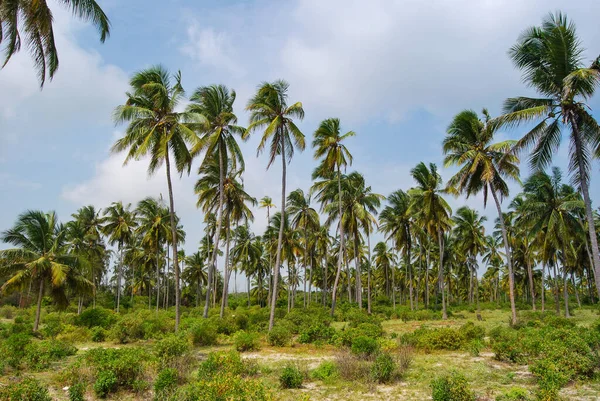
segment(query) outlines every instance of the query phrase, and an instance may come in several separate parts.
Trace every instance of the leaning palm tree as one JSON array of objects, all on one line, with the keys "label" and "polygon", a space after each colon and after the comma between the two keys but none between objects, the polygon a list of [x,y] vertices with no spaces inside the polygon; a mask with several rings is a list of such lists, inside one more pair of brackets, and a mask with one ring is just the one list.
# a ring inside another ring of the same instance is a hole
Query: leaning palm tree
[{"label": "leaning palm tree", "polygon": [[[338,199],[341,199],[342,194],[341,183],[341,168],[352,164],[352,156],[346,147],[342,142],[346,139],[355,135],[353,130],[341,135],[340,121],[336,118],[332,118],[322,121],[319,127],[314,133],[313,148],[315,148],[314,159],[323,159],[313,174],[313,179],[318,178],[328,179],[337,178],[338,190]],[[332,300],[331,315],[333,316],[335,310],[337,289],[342,267],[344,251],[344,242],[345,238],[343,225],[339,224],[340,251],[338,256],[337,271],[332,293]],[[338,216],[342,216],[342,202],[338,202]]]},{"label": "leaning palm tree", "polygon": [[[240,165],[239,171],[243,173],[244,167],[243,156],[235,137],[243,134],[245,129],[237,125],[237,118],[233,110],[233,104],[236,98],[236,92],[222,85],[214,85],[206,87],[200,87],[194,92],[190,99],[192,103],[187,107],[187,111],[198,116],[200,120],[197,129],[201,135],[200,142],[193,148],[193,153],[206,152],[200,168],[201,169],[216,158],[218,160],[219,176],[218,186],[219,192],[219,200],[217,224],[214,243],[215,248],[212,253],[208,275],[209,282],[211,282],[213,273],[216,268],[216,258],[223,221],[223,210],[225,193],[223,189],[228,166],[235,170]],[[208,318],[208,307],[211,293],[210,286],[206,293],[206,300],[203,317]]]},{"label": "leaning palm tree", "polygon": [[121,293],[121,280],[123,272],[123,266],[124,248],[133,238],[137,223],[135,213],[130,210],[130,203],[124,206],[122,202],[115,202],[105,209],[104,214],[104,223],[103,230],[104,234],[108,236],[109,242],[112,245],[118,244],[119,256],[119,260],[117,272],[116,294],[117,298],[116,307],[116,312],[119,312]]},{"label": "leaning palm tree", "polygon": [[0,289],[0,293],[9,293],[28,284],[36,285],[39,289],[37,301],[36,314],[33,330],[37,331],[39,327],[42,299],[48,288],[57,306],[62,307],[68,305],[67,290],[71,288],[92,290],[93,284],[81,275],[78,268],[85,262],[82,258],[68,252],[66,240],[67,231],[65,226],[59,223],[55,212],[45,213],[38,211],[27,211],[19,216],[14,227],[2,233],[0,239],[4,242],[15,246],[17,248],[0,250],[0,268],[3,273],[10,277]]},{"label": "leaning palm tree", "polygon": [[480,120],[476,113],[470,110],[466,110],[457,114],[448,128],[447,135],[443,142],[443,150],[445,155],[444,166],[459,166],[460,170],[449,180],[448,187],[456,194],[464,194],[468,197],[482,192],[484,197],[484,208],[487,204],[488,194],[492,195],[496,206],[501,226],[508,268],[509,292],[513,325],[517,320],[515,300],[513,267],[510,246],[508,241],[507,232],[502,216],[501,199],[509,196],[509,189],[505,179],[519,180],[518,158],[509,152],[515,141],[506,141],[493,143],[495,133],[499,127],[498,123],[490,118],[489,113],[484,109],[484,121]]},{"label": "leaning palm tree", "polygon": [[600,135],[600,128],[591,113],[586,103],[593,95],[600,81],[600,66],[598,58],[589,68],[584,65],[583,49],[574,24],[562,13],[549,14],[542,22],[542,26],[529,28],[522,33],[517,43],[511,48],[509,53],[516,67],[523,71],[523,78],[526,83],[537,90],[543,97],[539,98],[520,97],[510,98],[505,101],[504,108],[505,115],[499,118],[500,122],[513,126],[523,123],[540,121],[516,143],[515,150],[519,151],[533,147],[530,158],[530,165],[537,170],[543,170],[549,166],[553,155],[558,149],[563,131],[568,130],[570,139],[570,158],[569,169],[583,197],[592,253],[597,291],[600,295],[600,258],[589,190],[591,159],[599,151]]},{"label": "leaning palm tree", "polygon": [[[20,50],[24,41],[34,61],[34,65],[37,70],[40,83],[43,88],[46,78],[52,79],[59,65],[58,54],[55,43],[53,27],[53,14],[46,1],[16,0],[2,0],[0,4],[0,46],[5,42],[5,59],[1,67],[6,66],[12,56]],[[105,41],[110,32],[110,23],[108,18],[95,0],[63,0],[59,2],[71,9],[72,13],[84,21],[91,21],[99,31],[101,43]],[[19,24],[23,25],[20,30]]]},{"label": "leaning palm tree", "polygon": [[303,282],[304,292],[303,296],[304,306],[306,309],[306,293],[307,271],[309,244],[309,229],[311,232],[319,228],[319,216],[316,210],[310,206],[311,198],[310,194],[305,194],[301,189],[297,189],[289,194],[287,201],[288,203],[287,208],[292,219],[291,223],[295,230],[302,230],[304,239],[303,248],[304,257],[303,258],[304,271]]},{"label": "leaning palm tree", "polygon": [[258,154],[262,152],[270,139],[268,168],[272,165],[277,156],[281,156],[282,164],[282,183],[281,212],[276,259],[273,275],[273,286],[269,325],[269,330],[273,328],[278,290],[279,271],[281,260],[281,250],[285,219],[286,181],[286,165],[290,162],[294,152],[294,146],[303,151],[305,147],[305,137],[293,121],[293,118],[303,119],[304,115],[302,103],[298,102],[288,105],[287,101],[289,84],[281,79],[272,83],[262,83],[253,98],[249,100],[247,108],[250,112],[250,124],[244,135],[245,139],[253,131],[265,128],[257,150]]},{"label": "leaning palm tree", "polygon": [[428,167],[422,162],[410,171],[413,178],[417,182],[417,187],[410,189],[409,194],[413,201],[410,208],[415,215],[418,223],[434,238],[437,236],[439,251],[439,267],[438,272],[439,284],[442,295],[442,305],[443,319],[447,319],[444,277],[444,266],[443,262],[444,248],[444,232],[448,231],[450,227],[450,222],[451,208],[442,196],[445,191],[442,187],[442,179],[435,164],[431,163]]},{"label": "leaning palm tree", "polygon": [[177,228],[171,176],[171,153],[178,173],[190,172],[192,157],[188,145],[196,146],[198,142],[196,134],[186,122],[191,119],[190,114],[178,112],[177,108],[185,96],[181,81],[181,74],[177,73],[173,78],[163,66],[154,66],[134,74],[130,81],[131,91],[127,93],[127,103],[116,108],[114,118],[117,123],[129,123],[124,137],[116,141],[112,149],[113,153],[128,150],[124,164],[146,156],[150,157],[148,172],[151,176],[165,163],[169,197],[171,230],[172,234],[173,262],[175,274],[175,293],[176,315],[175,328],[178,329],[180,320],[180,300],[178,251]]}]

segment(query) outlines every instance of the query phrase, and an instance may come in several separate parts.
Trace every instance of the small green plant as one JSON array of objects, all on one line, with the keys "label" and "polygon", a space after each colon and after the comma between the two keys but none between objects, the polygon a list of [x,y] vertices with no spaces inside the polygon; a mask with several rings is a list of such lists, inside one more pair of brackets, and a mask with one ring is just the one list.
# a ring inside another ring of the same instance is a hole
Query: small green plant
[{"label": "small green plant", "polygon": [[280,324],[276,324],[268,334],[267,340],[270,345],[280,347],[284,347],[290,345],[292,337],[292,333],[290,329],[284,325]]},{"label": "small green plant", "polygon": [[3,401],[53,401],[49,394],[47,388],[42,385],[36,378],[27,377],[17,382],[12,382],[5,386],[0,386],[0,400]]},{"label": "small green plant", "polygon": [[204,380],[209,380],[218,375],[227,372],[236,375],[241,375],[247,373],[247,368],[241,358],[239,353],[235,351],[228,352],[210,352],[207,359],[200,364],[198,372],[199,379]]},{"label": "small green plant", "polygon": [[156,380],[154,385],[155,397],[156,400],[167,400],[177,387],[178,379],[178,373],[176,369],[172,368],[165,368],[159,372]]},{"label": "small green plant", "polygon": [[257,333],[243,331],[239,331],[234,338],[234,342],[236,350],[240,352],[252,351],[256,351],[260,349],[259,337]]},{"label": "small green plant", "polygon": [[68,391],[69,397],[69,401],[85,401],[85,384],[80,382],[79,382],[70,386]]},{"label": "small green plant", "polygon": [[296,388],[300,388],[302,384],[303,380],[303,376],[297,366],[293,365],[287,365],[283,370],[280,376],[279,380],[282,387],[286,389]]},{"label": "small green plant", "polygon": [[190,345],[187,338],[176,334],[171,334],[158,341],[155,346],[155,353],[158,358],[163,364],[167,364],[179,357],[180,357],[187,353],[190,349]]},{"label": "small green plant", "polygon": [[217,337],[218,335],[216,325],[211,321],[203,319],[204,320],[199,320],[192,324],[188,331],[190,335],[192,342],[195,346],[209,346],[217,344]]},{"label": "small green plant", "polygon": [[479,357],[480,353],[483,348],[483,342],[478,339],[474,339],[469,342],[468,346],[468,350],[471,355],[475,357]]},{"label": "small green plant", "polygon": [[531,399],[527,390],[522,388],[514,387],[503,393],[496,398],[496,401],[530,401]]},{"label": "small green plant", "polygon": [[325,382],[338,377],[339,374],[337,366],[334,362],[330,361],[323,361],[313,372],[312,370],[311,377],[314,379],[325,381]]},{"label": "small green plant", "polygon": [[382,383],[388,383],[392,380],[397,367],[396,363],[392,357],[389,353],[381,352],[383,353],[378,354],[371,368],[371,375],[373,379],[377,382]]},{"label": "small green plant", "polygon": [[373,338],[365,336],[358,336],[352,340],[351,350],[353,354],[363,357],[368,357],[374,354],[378,349],[378,345],[377,341]]},{"label": "small green plant", "polygon": [[475,396],[473,392],[470,388],[469,384],[465,376],[455,371],[451,371],[451,372],[438,377],[433,380],[431,384],[433,401],[475,401]]},{"label": "small green plant", "polygon": [[106,371],[101,371],[98,375],[93,387],[96,395],[101,398],[105,398],[108,394],[116,390],[118,384],[116,375],[113,371],[110,370]]},{"label": "small green plant", "polygon": [[106,330],[100,326],[96,326],[91,329],[91,338],[93,342],[104,342],[106,338]]}]

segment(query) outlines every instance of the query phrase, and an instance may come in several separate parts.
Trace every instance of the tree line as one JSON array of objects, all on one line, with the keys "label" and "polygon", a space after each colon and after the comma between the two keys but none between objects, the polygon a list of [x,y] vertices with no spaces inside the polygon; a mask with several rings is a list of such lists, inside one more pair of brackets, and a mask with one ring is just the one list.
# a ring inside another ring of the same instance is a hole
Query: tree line
[{"label": "tree line", "polygon": [[[28,211],[19,216],[14,227],[2,233],[2,240],[15,248],[0,251],[2,294],[17,291],[23,301],[37,292],[36,330],[43,296],[48,293],[59,306],[76,297],[80,305],[95,304],[98,289],[113,290],[117,312],[124,297],[147,296],[148,307],[175,306],[177,330],[181,304],[203,306],[206,318],[211,306],[220,305],[221,316],[228,304],[231,273],[243,272],[247,280],[247,302],[270,308],[270,329],[273,325],[277,303],[285,298],[291,309],[300,298],[303,308],[315,301],[330,306],[332,315],[340,298],[371,311],[373,300],[429,308],[438,303],[446,319],[448,303],[467,302],[479,304],[480,297],[495,303],[507,296],[515,323],[518,300],[545,307],[548,289],[558,309],[562,295],[566,316],[570,294],[594,303],[600,289],[600,260],[597,235],[598,213],[592,209],[589,186],[593,160],[600,154],[600,128],[586,104],[596,91],[600,76],[597,60],[587,66],[574,24],[560,13],[547,16],[540,26],[525,30],[508,53],[528,86],[536,90],[540,98],[516,97],[507,99],[500,117],[464,109],[452,119],[442,144],[445,166],[459,169],[446,183],[434,163],[419,163],[410,172],[415,186],[384,195],[375,193],[360,172],[348,170],[354,160],[345,143],[356,133],[344,130],[339,118],[324,119],[313,133],[311,144],[316,162],[310,188],[286,191],[286,170],[296,151],[305,151],[306,137],[296,124],[305,117],[302,103],[289,101],[287,81],[262,82],[246,105],[250,117],[247,126],[240,126],[233,110],[236,93],[222,84],[199,87],[186,99],[181,73],[172,74],[160,65],[133,74],[126,102],[115,109],[114,122],[127,125],[124,136],[113,145],[113,152],[125,154],[125,163],[147,157],[149,175],[162,170],[168,183],[168,200],[146,198],[133,207],[117,201],[101,211],[89,205],[79,209],[65,225],[52,212]],[[200,160],[195,190],[206,227],[198,252],[186,256],[179,248],[186,234],[176,213],[172,174],[190,174],[194,160]],[[282,187],[278,208],[270,196],[258,200],[244,190],[244,156],[238,144],[256,134],[260,137],[257,154],[267,154],[267,169],[280,161]],[[498,215],[493,233],[484,232],[485,217],[465,206],[452,213],[447,197],[480,195],[486,207],[490,195]],[[550,168],[564,133],[569,136],[569,185],[558,168]],[[267,209],[266,232],[253,234],[249,227],[256,206]],[[500,129],[525,126],[527,130],[519,140],[496,141]],[[520,183],[520,156],[527,151],[533,174]],[[107,283],[111,252],[106,245],[116,246],[114,282]],[[523,187],[505,208],[511,181]],[[373,233],[382,232],[384,240],[371,246]],[[216,268],[219,254],[223,260],[222,272]],[[481,262],[487,268],[481,278],[478,273]],[[183,100],[190,102],[182,111]]]}]

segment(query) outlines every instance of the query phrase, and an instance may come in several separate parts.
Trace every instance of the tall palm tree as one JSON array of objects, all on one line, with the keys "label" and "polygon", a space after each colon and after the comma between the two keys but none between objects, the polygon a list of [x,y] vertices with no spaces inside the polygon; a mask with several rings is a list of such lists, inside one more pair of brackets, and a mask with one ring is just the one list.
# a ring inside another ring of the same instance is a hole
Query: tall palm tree
[{"label": "tall palm tree", "polygon": [[[352,164],[352,156],[346,147],[342,142],[349,137],[355,136],[355,132],[351,131],[341,135],[340,120],[336,118],[331,118],[322,121],[318,129],[315,131],[312,145],[315,149],[314,158],[318,159],[322,158],[321,163],[313,173],[313,179],[318,178],[331,179],[336,176],[338,187],[338,198],[341,199],[341,168]],[[337,288],[342,267],[344,251],[344,242],[345,238],[343,225],[339,224],[340,251],[338,256],[337,271],[332,293],[332,299],[331,316],[335,312]],[[342,202],[338,202],[338,216],[342,216]]]},{"label": "tall palm tree", "polygon": [[137,224],[135,213],[130,210],[130,203],[124,206],[122,202],[114,202],[104,210],[104,223],[103,230],[104,234],[108,236],[109,242],[112,245],[118,244],[119,258],[117,276],[116,293],[117,291],[116,309],[117,313],[119,312],[121,293],[121,280],[123,272],[124,252],[124,247],[132,240]]},{"label": "tall palm tree", "polygon": [[304,270],[303,284],[304,288],[304,307],[306,307],[306,293],[307,271],[309,244],[309,229],[311,232],[319,228],[319,216],[316,210],[311,207],[311,197],[309,193],[305,195],[302,189],[296,189],[290,193],[287,199],[288,204],[287,208],[292,220],[291,222],[294,229],[298,230],[302,230],[304,239],[303,248],[304,256],[303,260]]},{"label": "tall palm tree", "polygon": [[[267,208],[267,228],[270,223],[270,209],[276,207],[272,200],[272,198],[268,196],[264,196],[259,202],[259,208]],[[271,247],[267,245],[269,258],[268,261],[270,270],[268,274],[269,276],[269,292],[272,287],[272,283],[273,277],[272,273],[273,269],[273,264]],[[266,238],[265,237],[265,242],[268,242]],[[270,292],[268,298],[270,300]]]},{"label": "tall palm tree", "polygon": [[530,164],[534,169],[543,170],[549,166],[553,155],[558,149],[563,131],[569,131],[570,147],[570,158],[569,169],[583,197],[594,265],[597,291],[600,295],[600,258],[589,190],[591,159],[599,151],[600,135],[600,128],[588,109],[586,103],[593,95],[600,81],[600,65],[597,60],[589,67],[584,66],[583,49],[574,24],[567,19],[566,15],[557,13],[548,15],[542,22],[541,27],[533,27],[523,31],[518,41],[510,50],[509,54],[516,67],[523,71],[523,80],[538,91],[543,98],[518,97],[506,99],[504,106],[505,115],[499,118],[500,122],[513,126],[523,123],[538,121],[536,125],[517,142],[514,150],[519,151],[533,147],[530,157]]},{"label": "tall palm tree", "polygon": [[190,285],[195,284],[196,288],[196,306],[198,308],[202,290],[202,285],[206,285],[209,283],[208,278],[205,255],[198,251],[185,258],[185,268],[182,273],[183,278],[188,281]]},{"label": "tall palm tree", "polygon": [[[222,85],[213,85],[205,87],[199,87],[190,98],[191,104],[187,107],[187,111],[198,116],[200,120],[197,130],[202,134],[200,140],[193,150],[194,154],[205,150],[205,155],[200,168],[201,169],[216,158],[218,160],[219,176],[218,186],[219,190],[219,200],[217,224],[214,243],[215,248],[212,253],[208,275],[209,283],[212,279],[212,275],[216,268],[217,254],[223,220],[224,194],[223,188],[228,166],[235,170],[240,165],[239,171],[244,171],[244,161],[243,156],[235,137],[242,137],[245,129],[237,125],[237,118],[233,110],[233,105],[236,98],[236,92]],[[203,317],[208,318],[208,307],[211,293],[210,287],[206,294],[206,300]]]},{"label": "tall palm tree", "polygon": [[[477,304],[477,313],[480,314],[479,305],[479,294],[478,269],[478,257],[483,254],[487,246],[486,241],[484,223],[487,219],[485,216],[480,216],[476,210],[464,206],[456,210],[455,216],[453,216],[454,226],[454,234],[459,250],[466,258],[469,269],[469,283],[471,283],[474,274],[475,280],[475,296]],[[473,293],[471,284],[469,287],[469,294]]]},{"label": "tall palm tree", "polygon": [[414,223],[410,207],[412,202],[408,193],[401,190],[397,190],[391,194],[388,198],[389,205],[382,210],[380,217],[381,231],[386,234],[388,240],[392,240],[397,250],[402,250],[406,262],[408,273],[410,305],[412,311],[414,307],[413,302],[413,287],[412,258],[411,254],[413,243],[413,225]]},{"label": "tall palm tree", "polygon": [[305,137],[293,121],[294,118],[303,119],[304,111],[300,102],[289,105],[287,101],[289,84],[281,79],[272,83],[262,83],[253,98],[249,100],[246,109],[250,111],[250,124],[244,135],[245,139],[253,131],[264,128],[264,130],[257,151],[260,155],[270,139],[268,168],[272,165],[277,156],[281,156],[282,164],[282,186],[280,227],[278,237],[278,244],[273,276],[273,286],[269,325],[270,331],[274,323],[280,263],[281,263],[281,250],[285,219],[286,183],[286,165],[290,162],[294,152],[294,146],[303,152],[305,146]]},{"label": "tall palm tree", "polygon": [[377,269],[378,276],[383,284],[385,294],[389,299],[391,296],[389,291],[393,291],[393,286],[391,283],[391,278],[392,270],[397,262],[396,256],[388,246],[386,242],[378,242],[375,246],[373,252],[374,264]]},{"label": "tall palm tree", "polygon": [[[0,4],[0,46],[5,40],[5,58],[2,67],[6,66],[12,56],[20,50],[24,41],[32,56],[41,86],[45,83],[46,77],[52,79],[59,65],[58,54],[55,43],[53,27],[53,14],[46,1],[16,0],[2,0]],[[110,33],[110,23],[109,19],[95,0],[61,0],[62,5],[71,9],[72,13],[82,20],[92,22],[99,32],[101,42],[104,42]],[[23,25],[20,30],[19,23]]]},{"label": "tall palm tree", "polygon": [[450,227],[450,222],[451,208],[442,196],[445,191],[442,187],[442,179],[435,164],[430,163],[429,168],[422,162],[411,170],[411,175],[417,184],[417,187],[410,189],[409,194],[413,200],[410,210],[415,214],[417,220],[434,239],[437,235],[439,251],[439,267],[438,271],[439,285],[442,295],[442,312],[443,319],[447,319],[446,300],[445,295],[443,253],[444,255],[444,232],[448,231]]},{"label": "tall palm tree", "polygon": [[14,227],[3,232],[0,238],[3,242],[8,243],[17,247],[0,251],[0,269],[10,277],[0,289],[1,293],[8,293],[29,283],[39,286],[36,313],[33,330],[37,332],[39,325],[42,299],[48,288],[57,306],[63,307],[68,304],[67,292],[69,288],[87,289],[91,291],[94,285],[80,274],[78,267],[85,262],[82,258],[68,252],[66,240],[67,231],[65,226],[59,223],[56,214],[29,210],[19,216]]},{"label": "tall palm tree", "polygon": [[178,106],[184,98],[184,92],[181,82],[181,74],[179,73],[172,77],[163,66],[154,66],[134,74],[130,81],[131,91],[127,93],[128,100],[125,104],[117,107],[114,114],[115,123],[129,123],[124,137],[116,141],[112,149],[113,153],[127,150],[125,164],[133,159],[137,160],[146,156],[150,157],[148,172],[151,176],[165,163],[169,198],[171,231],[172,235],[173,262],[175,274],[175,293],[176,315],[175,328],[178,329],[180,320],[180,294],[177,229],[171,174],[171,153],[174,159],[176,171],[182,174],[190,171],[192,158],[188,145],[198,146],[198,138],[186,121],[191,120],[190,114],[176,111]]},{"label": "tall palm tree", "polygon": [[514,145],[514,141],[506,141],[493,143],[495,133],[499,127],[498,123],[490,118],[489,113],[484,109],[484,121],[480,120],[476,113],[470,110],[466,110],[457,114],[448,128],[446,137],[443,142],[443,150],[445,155],[444,166],[459,166],[460,170],[449,180],[448,186],[456,194],[466,194],[467,197],[483,192],[484,198],[484,208],[487,203],[488,194],[491,193],[496,206],[501,226],[507,261],[509,277],[509,290],[513,325],[517,320],[514,289],[514,279],[511,252],[506,229],[502,215],[501,200],[509,195],[509,189],[505,179],[519,180],[518,158],[510,152],[510,148]]}]

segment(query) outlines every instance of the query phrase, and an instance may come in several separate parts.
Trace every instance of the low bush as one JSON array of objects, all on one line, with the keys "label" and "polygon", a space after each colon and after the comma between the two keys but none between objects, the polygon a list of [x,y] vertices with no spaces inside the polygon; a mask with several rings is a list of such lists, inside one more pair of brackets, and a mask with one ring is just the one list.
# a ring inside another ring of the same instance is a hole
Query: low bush
[{"label": "low bush", "polygon": [[337,377],[338,377],[339,373],[337,365],[331,361],[323,361],[315,370],[311,372],[311,377],[314,379],[321,380],[326,382]]},{"label": "low bush", "polygon": [[252,368],[245,363],[241,358],[239,353],[235,351],[231,351],[227,352],[210,352],[207,359],[200,364],[198,374],[199,379],[204,380],[209,380],[214,377],[228,372],[234,375],[246,375],[252,372]]},{"label": "low bush", "polygon": [[473,401],[476,399],[474,394],[469,385],[469,383],[465,376],[455,371],[445,374],[434,379],[431,384],[433,401]]},{"label": "low bush", "polygon": [[70,324],[65,324],[62,329],[59,335],[58,333],[57,339],[71,343],[81,343],[88,342],[91,338],[91,331],[86,327],[75,326]]},{"label": "low bush", "polygon": [[117,314],[111,310],[105,309],[101,307],[94,308],[89,308],[84,310],[75,320],[75,324],[79,326],[83,326],[88,328],[99,327],[106,329],[110,328],[113,324],[117,322],[118,318]]},{"label": "low bush", "polygon": [[169,400],[171,396],[177,388],[178,380],[178,373],[176,369],[172,368],[165,368],[160,371],[157,376],[154,386],[155,400]]},{"label": "low bush", "polygon": [[13,368],[18,368],[26,355],[26,347],[31,343],[32,339],[30,335],[23,333],[15,333],[17,334],[12,334],[4,341],[0,345],[2,354],[6,363]]},{"label": "low bush", "polygon": [[85,401],[85,384],[80,382],[79,382],[70,386],[68,392],[69,397],[69,401]]},{"label": "low bush", "polygon": [[216,326],[213,322],[205,319],[195,321],[188,330],[190,336],[192,341],[195,346],[209,346],[217,344],[217,339],[218,335],[217,331]]},{"label": "low bush", "polygon": [[374,354],[378,350],[379,346],[376,340],[370,337],[364,336],[357,336],[352,341],[351,349],[352,353],[358,356],[365,358],[370,356]]},{"label": "low bush", "polygon": [[381,352],[377,355],[371,368],[371,375],[374,381],[381,383],[386,383],[390,382],[393,378],[396,371],[397,367],[396,363],[393,357],[388,353]]},{"label": "low bush", "polygon": [[166,311],[157,312],[145,309],[144,309],[122,316],[112,327],[109,332],[109,337],[120,343],[127,343],[138,340],[158,338],[172,331],[174,320],[171,314]]},{"label": "low bush", "polygon": [[458,329],[446,327],[433,329],[423,326],[413,332],[405,334],[401,337],[401,341],[404,343],[426,351],[437,350],[458,350],[465,346],[466,342],[465,335]]},{"label": "low bush", "polygon": [[303,380],[303,376],[297,366],[293,365],[287,365],[283,370],[279,378],[279,380],[281,387],[286,389],[295,388],[300,388],[302,384]]},{"label": "low bush", "polygon": [[26,377],[19,381],[13,381],[9,384],[5,386],[0,386],[0,401],[52,401],[47,388],[40,383],[36,378]]},{"label": "low bush", "polygon": [[318,323],[304,329],[300,334],[298,341],[299,342],[304,344],[309,343],[326,343],[330,342],[336,333],[335,329],[322,323]]},{"label": "low bush", "polygon": [[103,371],[99,372],[98,376],[93,386],[95,394],[100,398],[104,398],[110,393],[115,391],[117,387],[117,378],[114,372],[109,370],[110,371]]},{"label": "low bush", "polygon": [[261,381],[242,377],[229,372],[215,376],[210,379],[203,380],[180,387],[170,401],[203,401],[207,400],[216,401],[273,401],[274,399],[272,392],[268,390]]},{"label": "low bush", "polygon": [[371,373],[371,362],[367,360],[359,358],[352,354],[347,352],[343,352],[336,355],[335,362],[338,371],[341,378],[348,381],[357,381],[368,382],[372,380]]},{"label": "low bush", "polygon": [[91,340],[94,342],[105,342],[107,333],[105,329],[99,326],[96,326],[91,329]]},{"label": "low bush", "polygon": [[287,326],[280,323],[277,323],[267,335],[267,341],[270,345],[279,347],[283,347],[287,346],[291,344],[292,334],[291,330]]},{"label": "low bush", "polygon": [[75,347],[65,342],[56,340],[44,340],[40,341],[31,341],[26,347],[24,360],[30,369],[36,371],[42,370],[48,368],[51,362],[59,360],[71,355],[73,355],[78,351]]},{"label": "low bush", "polygon": [[239,331],[234,338],[234,344],[237,351],[242,352],[251,351],[255,351],[260,349],[259,335],[256,333],[243,331]]},{"label": "low bush", "polygon": [[160,363],[163,367],[171,366],[177,359],[189,352],[190,348],[189,340],[184,336],[176,334],[170,334],[156,342],[154,349],[156,355]]},{"label": "low bush", "polygon": [[529,401],[532,399],[529,394],[529,393],[526,389],[515,387],[504,392],[496,398],[496,401]]}]

